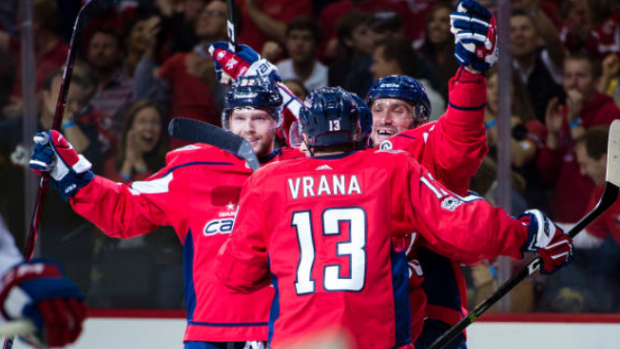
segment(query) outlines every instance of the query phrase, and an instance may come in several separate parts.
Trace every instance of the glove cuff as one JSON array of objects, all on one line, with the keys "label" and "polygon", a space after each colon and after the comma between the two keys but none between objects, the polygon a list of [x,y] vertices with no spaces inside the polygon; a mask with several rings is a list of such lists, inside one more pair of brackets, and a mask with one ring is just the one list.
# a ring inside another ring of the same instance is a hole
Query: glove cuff
[{"label": "glove cuff", "polygon": [[79,189],[85,186],[91,182],[94,178],[94,173],[91,171],[87,171],[82,173],[69,172],[61,181],[57,181],[53,180],[51,182],[52,186],[56,188],[60,193],[63,200],[68,201],[76,194]]}]

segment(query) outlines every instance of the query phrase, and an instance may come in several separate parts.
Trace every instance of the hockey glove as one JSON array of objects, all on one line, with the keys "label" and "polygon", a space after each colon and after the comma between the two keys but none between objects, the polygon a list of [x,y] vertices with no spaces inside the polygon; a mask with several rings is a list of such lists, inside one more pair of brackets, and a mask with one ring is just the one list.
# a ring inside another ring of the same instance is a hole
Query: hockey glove
[{"label": "hockey glove", "polygon": [[253,75],[268,76],[276,81],[282,81],[278,71],[277,67],[262,57],[250,47],[246,45],[239,45],[236,52],[229,51],[227,42],[222,41],[209,44],[208,49],[214,60],[215,64],[216,76],[219,81],[224,84],[228,83],[228,77],[235,81],[239,76],[248,75]]},{"label": "hockey glove", "polygon": [[37,260],[21,262],[11,269],[3,276],[0,291],[0,311],[5,319],[12,320],[25,318],[31,320],[36,327],[42,331],[44,344],[53,347],[63,347],[76,341],[82,330],[82,324],[86,317],[86,307],[81,292],[75,284],[65,277],[57,264],[49,261]]},{"label": "hockey glove", "polygon": [[528,237],[522,249],[523,252],[536,252],[541,258],[543,263],[540,270],[542,274],[550,274],[568,264],[572,261],[573,253],[573,243],[571,237],[564,233],[562,229],[554,224],[552,221],[538,210],[528,210],[518,218],[528,227]]},{"label": "hockey glove", "polygon": [[35,146],[29,163],[29,167],[39,174],[42,172],[49,172],[51,180],[51,184],[60,191],[61,196],[67,201],[76,193],[78,189],[86,185],[93,180],[94,175],[90,170],[92,166],[90,162],[81,155],[78,155],[72,145],[66,141],[62,134],[54,130],[37,133],[34,137]]},{"label": "hockey glove", "polygon": [[474,0],[462,0],[457,3],[456,12],[452,12],[450,16],[451,26],[451,31],[455,36],[455,57],[461,66],[467,67],[471,65],[472,68],[481,72],[487,71],[490,67],[494,65],[498,58],[497,31],[496,23],[494,15],[486,8]]}]

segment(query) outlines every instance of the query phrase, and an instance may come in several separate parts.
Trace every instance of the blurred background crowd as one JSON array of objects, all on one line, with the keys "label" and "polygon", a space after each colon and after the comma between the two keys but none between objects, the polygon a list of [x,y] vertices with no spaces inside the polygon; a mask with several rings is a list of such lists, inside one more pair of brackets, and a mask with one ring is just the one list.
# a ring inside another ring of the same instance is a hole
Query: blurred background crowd
[{"label": "blurred background crowd", "polygon": [[[499,107],[497,70],[488,71],[488,102],[485,119],[490,152],[470,186],[492,203],[497,201],[497,145],[502,141],[511,148],[511,208],[516,213],[531,207],[540,208],[568,228],[588,212],[599,199],[605,176],[608,125],[620,116],[620,2],[616,0],[512,0],[510,28],[510,50],[512,54],[512,139],[499,140],[496,119]],[[212,59],[206,49],[208,42],[227,40],[225,0],[122,0],[118,6],[90,22],[80,39],[80,48],[62,122],[62,134],[93,163],[94,172],[122,183],[145,179],[164,165],[166,152],[185,144],[166,135],[167,124],[174,116],[190,117],[218,125],[227,88],[216,81]],[[448,104],[448,82],[459,67],[453,57],[454,45],[449,16],[455,2],[442,0],[236,0],[241,15],[239,42],[249,45],[276,65],[285,83],[302,100],[311,89],[326,86],[342,86],[364,98],[374,80],[393,74],[406,74],[423,81],[432,104],[432,121],[443,114]],[[167,228],[144,237],[121,241],[109,238],[73,212],[56,191],[49,190],[36,254],[58,259],[86,294],[90,307],[183,309],[182,248],[174,232]],[[576,240],[576,261],[570,268],[549,278],[533,277],[514,290],[509,310],[517,312],[620,312],[620,208],[614,207]],[[3,0],[0,4],[0,212],[18,241],[22,241],[30,212],[24,205],[24,184],[31,139],[22,139],[22,119],[26,102],[22,96],[22,68],[19,0]],[[51,127],[74,20],[81,4],[74,0],[33,0],[33,19],[36,92],[37,130],[45,130]],[[498,287],[495,260],[476,267],[465,267],[473,307]],[[496,0],[480,0],[486,6],[496,11]],[[515,272],[523,265],[513,263]]]}]

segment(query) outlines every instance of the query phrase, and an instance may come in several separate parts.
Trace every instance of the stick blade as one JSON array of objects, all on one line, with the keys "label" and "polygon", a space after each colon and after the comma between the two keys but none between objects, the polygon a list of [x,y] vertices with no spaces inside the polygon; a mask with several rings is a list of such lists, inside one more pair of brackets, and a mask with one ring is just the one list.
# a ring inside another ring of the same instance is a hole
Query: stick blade
[{"label": "stick blade", "polygon": [[611,125],[609,133],[608,149],[607,160],[606,181],[620,187],[620,120],[614,120]]},{"label": "stick blade", "polygon": [[243,138],[221,128],[198,120],[186,118],[176,117],[170,123],[168,129],[170,136],[179,139],[195,143],[202,143],[212,145],[235,155],[246,160],[253,171],[259,170],[260,166],[258,159],[254,153],[251,145]]}]

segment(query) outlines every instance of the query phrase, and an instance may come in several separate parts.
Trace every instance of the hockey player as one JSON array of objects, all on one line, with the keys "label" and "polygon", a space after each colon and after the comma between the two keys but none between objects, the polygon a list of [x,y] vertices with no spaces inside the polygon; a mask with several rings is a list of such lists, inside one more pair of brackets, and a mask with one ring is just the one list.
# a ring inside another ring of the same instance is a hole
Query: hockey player
[{"label": "hockey player", "polygon": [[[409,155],[400,151],[354,151],[356,136],[360,132],[357,109],[350,94],[339,88],[324,88],[311,92],[300,115],[305,140],[312,157],[275,163],[260,170],[244,184],[234,231],[220,253],[214,274],[235,291],[250,292],[272,283],[276,292],[270,315],[270,346],[275,349],[300,345],[306,335],[334,327],[349,334],[355,348],[388,348],[411,347],[410,317],[407,287],[408,272],[404,237],[412,231],[419,232],[433,249],[461,261],[473,262],[502,255],[521,258],[524,251],[538,252],[544,261],[543,271],[551,272],[564,265],[572,254],[571,239],[538,211],[528,211],[518,220],[480,200],[460,197],[452,193]],[[468,231],[468,238],[463,240],[461,231]]]},{"label": "hockey player", "polygon": [[65,277],[61,269],[55,262],[40,259],[25,261],[15,245],[13,237],[5,228],[4,223],[0,215],[0,273],[2,277],[0,287],[0,323],[8,320],[29,319],[45,336],[41,344],[53,347],[63,347],[76,341],[82,330],[82,324],[86,317],[86,307],[81,292],[75,284]]},{"label": "hockey player", "polygon": [[[205,348],[225,348],[228,341],[243,348],[245,341],[265,341],[267,337],[267,316],[274,289],[267,288],[245,296],[233,295],[204,270],[209,270],[219,249],[232,229],[242,183],[252,174],[245,161],[217,148],[202,144],[193,144],[168,153],[166,167],[145,181],[123,185],[92,174],[87,160],[77,155],[70,145],[55,131],[36,134],[36,143],[30,166],[36,169],[49,172],[54,186],[58,188],[76,211],[94,223],[108,236],[120,238],[129,238],[149,233],[158,226],[169,225],[175,229],[184,248],[185,286],[187,323],[184,340],[186,349]],[[281,120],[280,115],[282,99],[270,79],[255,76],[240,78],[227,95],[223,115],[223,125],[234,133],[248,140],[262,163],[303,156],[300,152],[287,148],[274,150],[274,136]]]},{"label": "hockey player", "polygon": [[[492,66],[497,58],[495,21],[491,12],[473,0],[462,0],[457,5],[457,12],[453,12],[451,18],[451,30],[456,37],[455,57],[462,66],[450,82],[448,110],[437,122],[427,123],[431,107],[423,85],[415,79],[405,76],[388,76],[377,81],[370,89],[367,101],[373,115],[373,125],[370,143],[382,149],[397,149],[406,151],[430,171],[432,175],[449,189],[462,196],[466,195],[471,177],[475,174],[488,151],[484,121],[484,115],[487,98],[486,80],[482,73]],[[426,317],[423,330],[415,344],[417,348],[424,348],[431,344],[443,333],[467,314],[467,290],[459,264],[424,248],[411,249],[410,258],[414,264],[413,257],[420,262],[424,277],[422,287],[427,296]],[[420,268],[412,263],[412,302],[420,302],[421,296],[416,286],[422,282]],[[459,338],[450,343],[448,349],[466,349],[465,335],[461,334]],[[421,324],[413,323],[412,334],[415,340],[421,330]],[[461,234],[470,234],[462,230]]]}]

